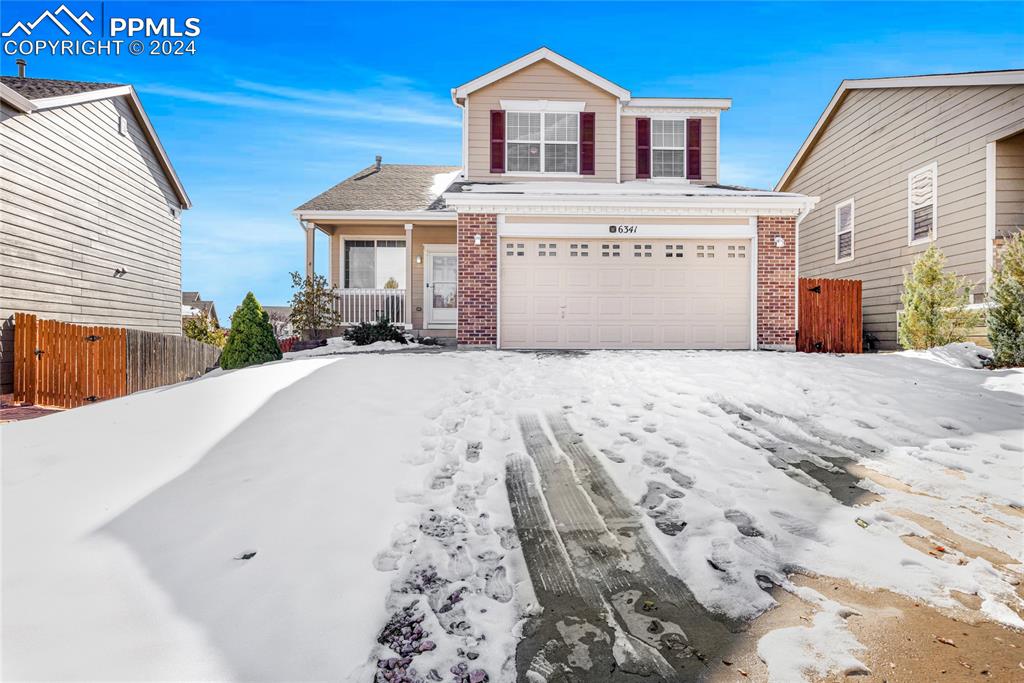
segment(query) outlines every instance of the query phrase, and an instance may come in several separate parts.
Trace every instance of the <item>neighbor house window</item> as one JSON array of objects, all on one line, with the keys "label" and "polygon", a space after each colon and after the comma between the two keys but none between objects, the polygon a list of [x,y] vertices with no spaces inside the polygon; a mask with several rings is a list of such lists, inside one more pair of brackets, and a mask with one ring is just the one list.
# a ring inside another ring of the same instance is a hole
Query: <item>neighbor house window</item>
[{"label": "neighbor house window", "polygon": [[685,174],[685,120],[665,120],[653,119],[651,123],[652,171],[653,177],[668,177],[683,178]]},{"label": "neighbor house window", "polygon": [[579,113],[554,113],[506,112],[507,173],[577,173],[579,154]]},{"label": "neighbor house window", "polygon": [[937,233],[936,202],[937,198],[937,164],[933,163],[929,166],[910,173],[908,177],[908,236],[910,245],[936,239]]},{"label": "neighbor house window", "polygon": [[854,200],[850,199],[835,206],[835,259],[836,263],[852,259],[854,254]]},{"label": "neighbor house window", "polygon": [[406,285],[405,281],[406,265],[406,240],[369,240],[345,240],[344,245],[344,288],[391,289],[404,289]]}]

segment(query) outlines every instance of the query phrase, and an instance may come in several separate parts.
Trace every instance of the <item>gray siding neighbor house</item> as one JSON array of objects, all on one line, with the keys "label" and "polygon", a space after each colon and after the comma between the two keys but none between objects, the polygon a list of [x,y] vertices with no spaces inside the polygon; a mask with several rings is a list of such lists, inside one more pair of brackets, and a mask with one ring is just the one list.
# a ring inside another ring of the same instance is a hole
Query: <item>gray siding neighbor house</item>
[{"label": "gray siding neighbor house", "polygon": [[0,80],[0,209],[0,386],[2,393],[10,392],[13,379],[13,313],[24,312],[74,323],[117,326],[174,334],[181,334],[181,212],[192,206],[132,86],[4,76]]},{"label": "gray siding neighbor house", "polygon": [[799,272],[800,276],[862,279],[864,330],[877,338],[882,348],[894,348],[904,272],[933,241],[946,255],[949,269],[974,281],[973,303],[984,304],[1000,242],[1024,225],[1024,70],[999,71],[844,81],[774,189],[820,196],[822,201],[799,225]]}]

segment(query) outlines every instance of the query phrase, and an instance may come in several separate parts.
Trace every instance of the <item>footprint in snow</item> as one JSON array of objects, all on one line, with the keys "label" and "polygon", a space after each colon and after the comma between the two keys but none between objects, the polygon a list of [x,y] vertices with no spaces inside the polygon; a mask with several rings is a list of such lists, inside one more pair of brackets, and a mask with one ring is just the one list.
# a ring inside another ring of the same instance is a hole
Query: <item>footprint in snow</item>
[{"label": "footprint in snow", "polygon": [[661,468],[667,463],[667,455],[653,451],[646,451],[642,457],[643,464],[653,468]]},{"label": "footprint in snow", "polygon": [[652,434],[657,432],[657,426],[653,424],[647,424],[642,427],[643,431],[647,432]]},{"label": "footprint in snow", "polygon": [[604,448],[606,449],[600,449],[600,452],[604,455],[610,460],[617,463],[624,463],[625,459],[620,455],[610,449]]},{"label": "footprint in snow", "polygon": [[690,476],[670,467],[665,467],[663,470],[677,485],[685,489],[688,489],[693,487],[695,480]]},{"label": "footprint in snow", "polygon": [[465,455],[467,462],[475,463],[479,460],[483,445],[481,441],[472,441],[467,444]]},{"label": "footprint in snow", "polygon": [[736,526],[738,531],[743,535],[749,537],[759,537],[763,535],[754,525],[753,521],[750,516],[742,511],[735,509],[729,509],[724,512],[725,518]]},{"label": "footprint in snow", "polygon": [[634,443],[638,443],[640,441],[640,437],[634,433],[628,432],[620,432],[620,436],[624,437]]},{"label": "footprint in snow", "polygon": [[820,540],[820,536],[817,530],[817,526],[813,522],[793,515],[783,511],[773,510],[769,513],[774,517],[779,520],[779,524],[783,529],[789,533],[799,537],[815,541]]},{"label": "footprint in snow", "polygon": [[515,528],[511,526],[500,526],[495,528],[495,532],[498,534],[500,546],[506,550],[513,550],[519,548],[521,544],[517,532]]},{"label": "footprint in snow", "polygon": [[601,428],[605,428],[609,426],[609,423],[605,420],[599,417],[590,417],[592,423]]},{"label": "footprint in snow", "polygon": [[676,499],[684,497],[685,493],[659,482],[650,480],[647,484],[647,490],[640,499],[638,505],[647,510],[653,510],[659,506],[664,501],[666,497]]}]

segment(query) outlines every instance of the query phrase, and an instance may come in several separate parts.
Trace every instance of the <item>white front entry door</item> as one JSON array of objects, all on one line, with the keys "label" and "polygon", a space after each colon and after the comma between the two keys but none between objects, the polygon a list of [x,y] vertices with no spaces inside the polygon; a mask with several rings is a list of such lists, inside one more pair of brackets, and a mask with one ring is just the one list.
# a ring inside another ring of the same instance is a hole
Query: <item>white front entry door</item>
[{"label": "white front entry door", "polygon": [[425,258],[424,281],[424,324],[426,328],[445,327],[454,327],[457,323],[457,283],[458,269],[455,245],[424,245]]},{"label": "white front entry door", "polygon": [[537,238],[503,237],[501,243],[500,304],[500,342],[501,348],[552,349],[750,349],[752,245],[749,239],[639,238]]}]

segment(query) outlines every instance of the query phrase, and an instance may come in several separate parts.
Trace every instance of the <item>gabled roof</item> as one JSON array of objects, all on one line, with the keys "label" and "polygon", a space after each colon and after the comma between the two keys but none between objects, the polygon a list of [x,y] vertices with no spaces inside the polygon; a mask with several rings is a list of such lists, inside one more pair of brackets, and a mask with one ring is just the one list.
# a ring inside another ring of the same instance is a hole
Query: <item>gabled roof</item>
[{"label": "gabled roof", "polygon": [[539,61],[547,60],[586,81],[612,94],[621,100],[627,100],[631,97],[629,91],[545,47],[542,47],[521,57],[482,75],[467,83],[452,89],[452,95],[453,101],[463,99],[472,92],[491,84]]},{"label": "gabled roof", "polygon": [[445,206],[442,194],[452,182],[460,169],[453,166],[383,164],[378,168],[374,164],[360,171],[298,207],[294,212],[304,215],[318,212],[371,211],[411,212],[420,211],[443,211]]},{"label": "gabled roof", "polygon": [[775,187],[776,191],[782,190],[818,140],[850,90],[860,89],[975,86],[1024,84],[1024,70],[1002,70],[998,71],[988,71],[881,78],[844,80],[839,86],[815,125],[797,152]]},{"label": "gabled roof", "polygon": [[126,97],[143,130],[146,137],[183,208],[191,208],[192,204],[134,89],[131,85],[32,78],[0,77],[0,100],[25,114],[117,97]]}]

